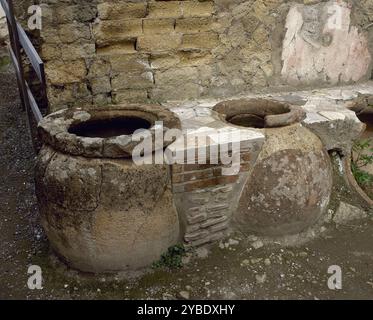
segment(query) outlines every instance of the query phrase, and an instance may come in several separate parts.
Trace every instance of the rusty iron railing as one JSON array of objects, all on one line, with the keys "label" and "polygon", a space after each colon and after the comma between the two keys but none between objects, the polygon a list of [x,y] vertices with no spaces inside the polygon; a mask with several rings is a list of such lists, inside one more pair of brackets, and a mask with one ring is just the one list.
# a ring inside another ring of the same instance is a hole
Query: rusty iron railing
[{"label": "rusty iron railing", "polygon": [[22,51],[26,55],[40,83],[40,94],[41,104],[45,107],[49,106],[46,91],[46,81],[44,68],[44,64],[24,30],[20,24],[16,19],[14,13],[13,0],[0,0],[0,2],[4,10],[6,16],[10,42],[9,49],[10,57],[14,66],[17,78],[17,82],[23,108],[28,115],[28,124],[31,131],[30,114],[31,110],[37,125],[43,117],[38,104],[32,92],[28,83],[25,78],[25,74],[22,59]]}]

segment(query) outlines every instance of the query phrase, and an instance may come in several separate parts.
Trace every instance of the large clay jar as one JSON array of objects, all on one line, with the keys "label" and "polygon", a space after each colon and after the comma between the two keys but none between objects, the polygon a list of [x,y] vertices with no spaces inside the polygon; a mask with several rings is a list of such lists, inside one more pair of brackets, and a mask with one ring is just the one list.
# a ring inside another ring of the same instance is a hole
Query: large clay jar
[{"label": "large clay jar", "polygon": [[[159,259],[162,253],[179,242],[179,222],[171,191],[171,184],[168,165],[157,164],[139,165],[134,163],[131,156],[132,150],[140,143],[131,141],[133,133],[137,128],[149,129],[154,139],[154,123],[162,120],[165,128],[180,128],[180,123],[174,114],[158,106],[118,106],[101,109],[70,109],[57,112],[46,117],[38,126],[44,145],[39,155],[36,171],[36,188],[42,223],[53,249],[59,257],[72,267],[87,272],[111,272],[142,268]],[[166,148],[167,144],[153,146],[153,153],[157,148]]]},{"label": "large clay jar", "polygon": [[319,138],[300,123],[305,118],[305,113],[301,107],[264,99],[226,101],[219,104],[213,109],[222,116],[223,120],[238,126],[250,127],[265,134],[266,140],[255,164],[252,169],[241,195],[237,211],[233,219],[234,227],[246,233],[252,233],[264,236],[280,236],[298,233],[313,225],[325,211],[329,202],[332,189],[332,167],[330,159]]}]

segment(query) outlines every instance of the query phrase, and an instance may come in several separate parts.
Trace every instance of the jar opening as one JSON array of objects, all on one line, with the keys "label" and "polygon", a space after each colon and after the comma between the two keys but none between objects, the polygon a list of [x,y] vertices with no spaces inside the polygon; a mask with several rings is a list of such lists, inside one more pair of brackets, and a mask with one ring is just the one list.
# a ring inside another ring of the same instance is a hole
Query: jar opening
[{"label": "jar opening", "polygon": [[249,128],[255,128],[259,129],[268,128],[276,128],[291,125],[302,121],[305,117],[305,111],[300,107],[291,105],[282,102],[263,99],[242,99],[240,100],[234,100],[221,102],[214,107],[214,110],[222,116],[226,122],[238,126]]},{"label": "jar opening", "polygon": [[265,126],[265,118],[254,114],[246,114],[242,113],[244,114],[240,114],[227,118],[227,121],[232,124],[239,126],[251,128],[264,128]]},{"label": "jar opening", "polygon": [[120,117],[115,117],[102,119],[98,119],[90,120],[73,125],[68,129],[69,133],[77,135],[77,136],[93,138],[110,138],[123,135],[129,135],[133,134],[136,130],[141,129],[148,129],[151,127],[151,123],[143,118],[131,116],[124,116]]}]

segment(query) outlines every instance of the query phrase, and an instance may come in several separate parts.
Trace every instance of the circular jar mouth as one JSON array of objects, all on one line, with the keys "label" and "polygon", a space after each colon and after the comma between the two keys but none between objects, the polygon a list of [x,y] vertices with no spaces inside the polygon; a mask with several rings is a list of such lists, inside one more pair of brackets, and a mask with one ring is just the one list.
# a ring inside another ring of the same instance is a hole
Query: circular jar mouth
[{"label": "circular jar mouth", "polygon": [[142,129],[145,130],[149,129],[151,126],[151,122],[145,119],[139,117],[133,116],[120,116],[118,117],[97,119],[93,120],[90,120],[76,124],[72,124],[68,130],[69,133],[74,134],[81,137],[96,138],[110,138],[125,135],[131,135],[138,130]]},{"label": "circular jar mouth", "polygon": [[[47,116],[39,123],[38,130],[43,143],[48,145],[54,149],[75,156],[81,156],[91,158],[131,158],[134,150],[139,143],[146,137],[151,143],[151,153],[165,148],[174,141],[163,141],[163,144],[155,143],[155,136],[157,131],[162,130],[164,134],[168,129],[181,129],[180,119],[172,112],[159,105],[114,105],[103,108],[95,108],[91,107],[66,109],[58,111]],[[162,126],[156,125],[161,122]]]},{"label": "circular jar mouth", "polygon": [[265,128],[274,128],[287,126],[293,124],[298,123],[305,119],[306,115],[305,111],[299,106],[292,105],[282,102],[264,99],[242,99],[240,100],[234,100],[221,102],[214,107],[214,111],[218,112],[226,122],[241,127],[262,129]]}]

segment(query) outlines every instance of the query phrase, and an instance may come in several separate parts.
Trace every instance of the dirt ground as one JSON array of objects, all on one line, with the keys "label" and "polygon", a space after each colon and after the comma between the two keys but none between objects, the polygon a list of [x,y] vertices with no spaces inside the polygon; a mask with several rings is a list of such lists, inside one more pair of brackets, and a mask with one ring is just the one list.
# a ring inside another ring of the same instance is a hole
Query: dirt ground
[{"label": "dirt ground", "polygon": [[[68,269],[50,254],[48,243],[38,222],[38,212],[34,195],[33,178],[33,170],[35,159],[30,142],[24,114],[21,110],[14,73],[5,70],[0,75],[0,204],[0,299],[173,299],[183,297],[193,299],[373,299],[373,219],[337,228],[331,225],[322,226],[321,236],[298,247],[282,247],[277,244],[262,247],[255,238],[244,240],[242,235],[233,236],[226,246],[222,244],[214,246],[207,257],[204,251],[198,251],[199,259],[184,259],[185,265],[180,269],[171,270],[157,269],[138,276],[132,274],[130,279],[121,274],[108,276],[80,274]],[[43,290],[31,290],[27,288],[28,270],[29,265],[39,265],[43,272]],[[330,265],[338,265],[343,269],[343,290],[330,290],[327,285],[327,281],[330,276],[327,271]]]}]

